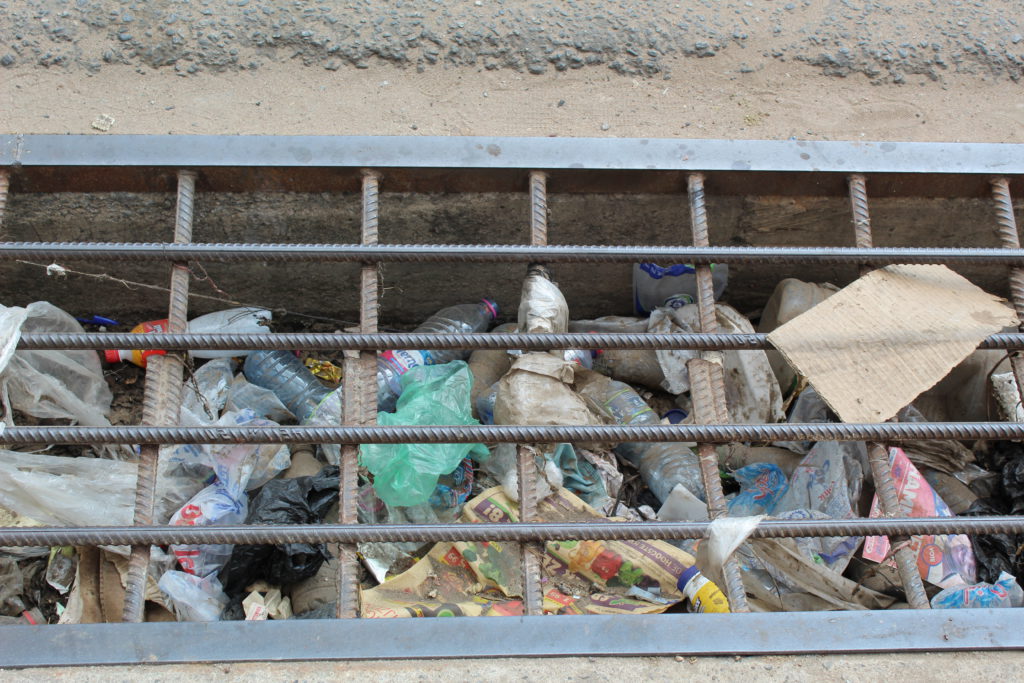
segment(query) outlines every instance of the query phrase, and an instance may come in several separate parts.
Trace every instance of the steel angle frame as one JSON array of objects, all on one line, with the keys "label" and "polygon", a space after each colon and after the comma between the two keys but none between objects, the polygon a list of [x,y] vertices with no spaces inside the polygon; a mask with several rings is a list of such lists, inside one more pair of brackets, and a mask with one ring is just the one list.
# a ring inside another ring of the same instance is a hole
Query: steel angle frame
[{"label": "steel angle frame", "polygon": [[0,627],[0,668],[14,667],[212,662],[390,659],[453,659],[497,657],[735,655],[877,653],[895,651],[991,651],[1024,649],[1024,609],[977,609],[931,613],[915,610],[832,612],[603,616],[543,617],[297,620],[249,622],[122,624],[69,625],[61,627]]},{"label": "steel angle frame", "polygon": [[[173,661],[658,654],[747,654],[952,649],[1024,649],[1021,609],[930,612],[924,590],[904,548],[897,552],[902,584],[914,611],[748,614],[744,586],[735,562],[726,562],[724,587],[737,614],[543,617],[539,559],[544,540],[686,538],[704,537],[707,524],[550,524],[536,518],[532,469],[519,457],[523,522],[515,525],[359,525],[356,514],[356,444],[423,442],[697,441],[701,474],[711,519],[726,514],[713,444],[738,441],[841,440],[888,442],[933,438],[1024,438],[1024,425],[1016,423],[935,423],[730,425],[718,350],[770,348],[764,336],[719,334],[708,263],[973,263],[1008,269],[1014,306],[1024,319],[1024,255],[1017,232],[1012,192],[1024,195],[1024,145],[611,139],[142,136],[0,136],[0,222],[10,192],[176,192],[175,227],[168,243],[0,242],[0,258],[155,260],[171,263],[169,334],[142,339],[141,335],[24,335],[20,349],[162,348],[317,348],[346,350],[343,423],[333,427],[227,428],[176,427],[182,368],[175,356],[152,356],[147,372],[143,425],[104,427],[10,427],[0,431],[0,445],[131,443],[142,445],[133,527],[0,529],[0,545],[132,544],[123,624],[10,628],[0,631],[0,666]],[[592,348],[591,343],[607,348],[700,349],[705,353],[689,363],[696,424],[672,426],[375,427],[374,351],[389,348]],[[506,261],[547,263],[678,258],[696,263],[700,333],[685,335],[446,335],[380,334],[378,329],[379,265],[386,262]],[[196,624],[141,624],[149,545],[185,541],[273,544],[301,539],[340,543],[337,620]],[[170,443],[343,443],[338,518],[323,525],[268,527],[153,527],[152,517],[158,444]],[[466,623],[445,619],[360,620],[355,543],[366,541],[483,539],[520,541],[526,617],[476,620],[472,642],[464,638]],[[197,259],[233,261],[312,261],[361,263],[359,326],[336,335],[204,335],[187,333],[188,263]],[[200,244],[192,241],[194,201],[201,192],[358,191],[363,208],[359,245]],[[522,246],[381,244],[377,237],[381,191],[529,193],[528,242]],[[710,245],[707,199],[715,194],[749,194],[752,186],[761,194],[847,195],[857,247],[726,247]],[[691,228],[675,247],[549,245],[548,189],[563,192],[685,193]],[[867,190],[877,196],[982,197],[992,202],[1000,249],[874,248]],[[1019,532],[1024,517],[900,519],[883,447],[877,446],[870,461],[882,500],[882,518],[867,520],[766,521],[754,532],[758,538],[882,534]],[[1011,350],[1013,370],[1024,379],[1024,329],[1015,334],[995,335],[980,346]]]}]

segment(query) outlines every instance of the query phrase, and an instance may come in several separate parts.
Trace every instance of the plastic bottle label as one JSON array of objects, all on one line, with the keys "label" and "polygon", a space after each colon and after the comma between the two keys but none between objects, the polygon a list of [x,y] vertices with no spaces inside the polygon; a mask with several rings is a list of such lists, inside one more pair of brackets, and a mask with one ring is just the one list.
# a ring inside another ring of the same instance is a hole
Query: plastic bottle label
[{"label": "plastic bottle label", "polygon": [[690,600],[695,612],[710,613],[729,613],[730,609],[727,599],[715,584],[703,576],[698,574],[691,579],[684,588],[684,592]]},{"label": "plastic bottle label", "polygon": [[[614,416],[623,424],[630,424],[640,415],[646,412],[653,412],[643,399],[629,388],[626,388],[612,395],[604,402],[604,406],[609,414]],[[612,407],[612,403],[618,398],[624,395],[625,406],[621,417],[615,415],[615,411]]]},{"label": "plastic bottle label", "polygon": [[380,353],[380,359],[398,375],[404,374],[414,367],[433,364],[432,362],[429,351],[403,350],[389,350]]}]

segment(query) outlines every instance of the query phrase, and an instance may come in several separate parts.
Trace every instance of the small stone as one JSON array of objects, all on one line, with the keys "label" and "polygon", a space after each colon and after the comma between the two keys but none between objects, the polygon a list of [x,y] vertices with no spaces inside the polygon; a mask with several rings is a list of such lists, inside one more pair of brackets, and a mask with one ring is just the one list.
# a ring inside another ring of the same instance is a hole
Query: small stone
[{"label": "small stone", "polygon": [[7,67],[12,66],[15,62],[15,58],[13,54],[7,53],[0,59],[0,65]]},{"label": "small stone", "polygon": [[1024,38],[1020,33],[1013,34],[1010,38],[1013,44],[1017,44],[1021,42]]},{"label": "small stone", "polygon": [[411,130],[418,130],[418,126],[415,124],[411,124],[410,127]]},{"label": "small stone", "polygon": [[602,131],[606,131],[610,129],[610,125],[609,124],[605,122],[606,123],[602,123],[600,127]]},{"label": "small stone", "polygon": [[684,661],[684,657],[680,655],[676,655],[675,657],[675,661],[678,662],[682,662]]},{"label": "small stone", "polygon": [[560,99],[557,104],[557,107],[563,107],[566,103],[564,99]]},{"label": "small stone", "polygon": [[125,32],[120,32],[117,37],[120,41],[125,42],[130,41],[133,37],[131,33]]},{"label": "small stone", "polygon": [[102,132],[106,132],[110,130],[115,121],[114,117],[109,114],[99,114],[91,124],[91,127]]}]

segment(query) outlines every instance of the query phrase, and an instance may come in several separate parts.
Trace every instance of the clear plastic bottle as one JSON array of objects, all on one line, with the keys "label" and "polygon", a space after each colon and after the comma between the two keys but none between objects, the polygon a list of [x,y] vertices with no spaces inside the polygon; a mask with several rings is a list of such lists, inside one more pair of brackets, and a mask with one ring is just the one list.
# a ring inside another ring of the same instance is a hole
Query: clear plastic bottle
[{"label": "clear plastic bottle", "polygon": [[[681,443],[649,442],[626,442],[616,446],[614,451],[637,466],[643,480],[654,495],[661,501],[666,500],[674,487],[679,483],[703,501],[704,493],[697,456],[691,449]],[[627,384],[593,373],[594,380],[586,383],[581,389],[581,393],[593,409],[604,414],[618,424],[639,426],[647,424],[655,425],[661,422],[658,416],[635,390]]]},{"label": "clear plastic bottle", "polygon": [[276,351],[254,351],[247,356],[243,368],[244,376],[250,383],[271,390],[296,417],[300,423],[304,423],[313,416],[320,404],[333,392],[306,368],[302,361],[291,352],[278,350]]},{"label": "clear plastic bottle", "polygon": [[[447,363],[454,360],[465,360],[470,355],[467,350],[453,349],[449,350],[390,350],[380,353],[377,360],[378,410],[393,412],[397,398],[401,393],[400,376],[413,367]],[[472,333],[485,331],[498,314],[497,304],[485,298],[480,303],[451,306],[439,311],[413,331],[417,333]]]}]

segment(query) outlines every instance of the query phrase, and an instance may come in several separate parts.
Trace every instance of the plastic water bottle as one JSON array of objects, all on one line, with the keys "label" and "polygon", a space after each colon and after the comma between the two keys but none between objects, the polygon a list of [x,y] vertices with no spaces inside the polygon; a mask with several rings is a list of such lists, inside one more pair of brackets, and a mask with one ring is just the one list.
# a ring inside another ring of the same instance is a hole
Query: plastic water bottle
[{"label": "plastic water bottle", "polygon": [[[666,500],[674,487],[679,483],[703,501],[705,497],[697,455],[691,449],[680,443],[648,442],[626,442],[615,446],[614,451],[638,467],[643,480],[654,495],[661,501]],[[661,420],[632,387],[627,384],[598,375],[598,379],[584,386],[581,392],[592,407],[621,425],[659,425]]]},{"label": "plastic water bottle", "polygon": [[[447,363],[454,360],[465,360],[469,355],[469,351],[458,349],[444,350],[390,350],[380,353],[377,360],[378,409],[387,412],[393,411],[397,398],[401,393],[400,377],[413,367]],[[498,314],[497,304],[485,298],[480,303],[456,305],[441,310],[415,329],[415,333],[472,333],[485,331]]]},{"label": "plastic water bottle", "polygon": [[250,383],[272,391],[296,417],[303,424],[316,413],[316,409],[333,392],[306,368],[302,361],[291,352],[277,350],[275,351],[254,351],[247,356],[243,368],[244,376]]},{"label": "plastic water bottle", "polygon": [[686,569],[680,576],[677,582],[678,589],[686,595],[690,602],[694,612],[707,613],[727,613],[731,612],[728,600],[715,583],[705,577],[695,565]]}]

